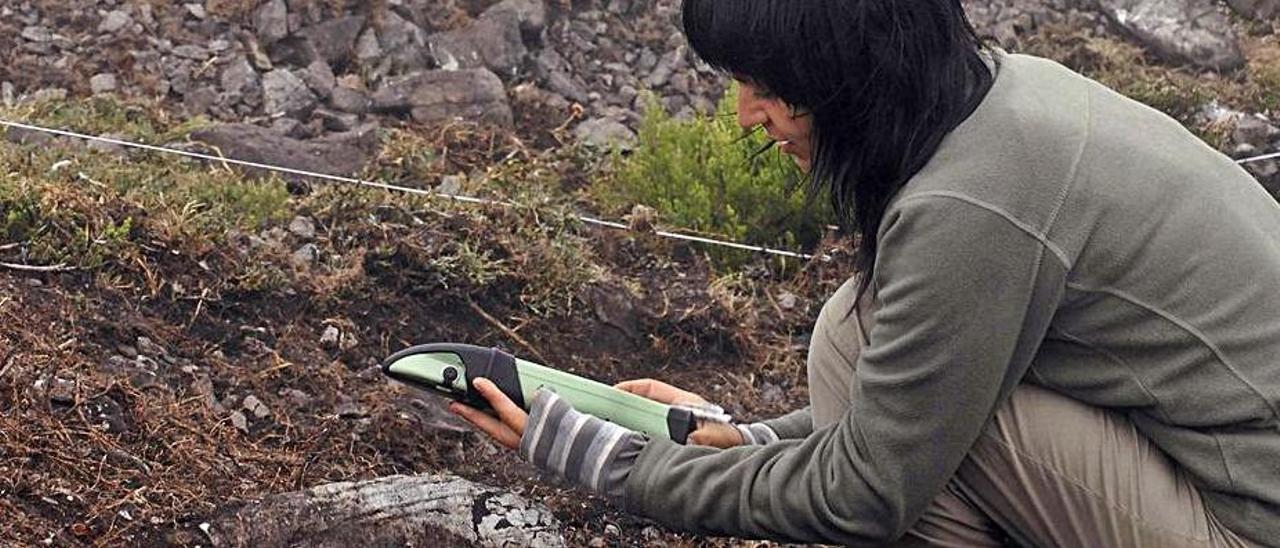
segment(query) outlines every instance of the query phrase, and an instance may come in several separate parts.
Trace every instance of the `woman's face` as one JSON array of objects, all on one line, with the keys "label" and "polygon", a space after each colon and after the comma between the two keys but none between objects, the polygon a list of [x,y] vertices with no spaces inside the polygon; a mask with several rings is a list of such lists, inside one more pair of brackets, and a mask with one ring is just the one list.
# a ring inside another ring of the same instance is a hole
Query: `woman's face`
[{"label": "woman's face", "polygon": [[737,79],[740,86],[737,105],[738,121],[743,128],[750,129],[756,126],[762,126],[772,140],[777,142],[780,151],[791,156],[801,171],[808,173],[811,167],[812,137],[812,117],[806,112],[794,109],[779,98],[773,95],[761,86],[742,79]]}]

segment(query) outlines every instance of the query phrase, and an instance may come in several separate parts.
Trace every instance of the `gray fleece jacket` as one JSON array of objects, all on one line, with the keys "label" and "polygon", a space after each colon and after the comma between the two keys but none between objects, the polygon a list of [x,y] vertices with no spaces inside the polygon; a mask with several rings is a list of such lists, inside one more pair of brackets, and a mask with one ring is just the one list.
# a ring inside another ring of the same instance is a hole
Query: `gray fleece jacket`
[{"label": "gray fleece jacket", "polygon": [[[627,510],[687,530],[753,537],[854,544],[892,540],[905,533],[949,480],[996,408],[1021,381],[1038,384],[1084,402],[1120,412],[1192,476],[1210,509],[1223,524],[1246,538],[1265,544],[1280,542],[1280,206],[1244,171],[1166,116],[1047,60],[1003,53],[994,86],[974,114],[947,137],[931,161],[894,198],[882,222],[874,280],[878,304],[867,346],[857,359],[851,411],[833,425],[812,432],[805,411],[769,423],[782,442],[719,450],[622,435],[597,459],[596,488],[614,496]],[[844,360],[838,340],[824,340],[817,325],[810,360]]]}]

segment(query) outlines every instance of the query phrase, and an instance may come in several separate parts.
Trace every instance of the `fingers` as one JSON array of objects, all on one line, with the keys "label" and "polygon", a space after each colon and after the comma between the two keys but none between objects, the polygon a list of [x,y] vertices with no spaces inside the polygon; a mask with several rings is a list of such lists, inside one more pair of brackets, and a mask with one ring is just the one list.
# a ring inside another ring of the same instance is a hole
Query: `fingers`
[{"label": "fingers", "polygon": [[654,384],[663,384],[658,381],[648,378],[623,381],[613,386],[614,388],[650,399],[654,399],[650,395]]},{"label": "fingers", "polygon": [[454,402],[449,405],[449,410],[473,425],[474,427],[488,435],[500,444],[510,449],[518,449],[521,437],[503,422],[497,418],[482,411],[460,403]]},{"label": "fingers", "polygon": [[666,404],[701,404],[707,401],[695,394],[658,380],[647,378],[624,381],[615,385],[618,389]]},{"label": "fingers", "polygon": [[478,378],[472,383],[475,390],[491,405],[499,419],[519,435],[523,433],[527,420],[527,413],[517,405],[490,380],[483,378]]}]

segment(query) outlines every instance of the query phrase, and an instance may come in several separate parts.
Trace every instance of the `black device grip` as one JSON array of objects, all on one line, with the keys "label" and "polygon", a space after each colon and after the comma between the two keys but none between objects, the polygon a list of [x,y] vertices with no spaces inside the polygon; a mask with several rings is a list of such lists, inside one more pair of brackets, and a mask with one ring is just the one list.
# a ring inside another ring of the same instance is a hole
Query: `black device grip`
[{"label": "black device grip", "polygon": [[691,410],[672,406],[668,411],[667,418],[668,432],[672,441],[681,444],[686,444],[688,437],[697,426],[695,416]]},{"label": "black device grip", "polygon": [[[475,394],[473,383],[475,379],[483,377],[491,381],[511,400],[522,409],[528,410],[524,397],[514,356],[495,348],[488,348],[483,353],[477,352],[472,363],[467,356],[462,356],[466,369],[466,380],[469,393]],[[486,401],[484,407],[489,407]]]}]

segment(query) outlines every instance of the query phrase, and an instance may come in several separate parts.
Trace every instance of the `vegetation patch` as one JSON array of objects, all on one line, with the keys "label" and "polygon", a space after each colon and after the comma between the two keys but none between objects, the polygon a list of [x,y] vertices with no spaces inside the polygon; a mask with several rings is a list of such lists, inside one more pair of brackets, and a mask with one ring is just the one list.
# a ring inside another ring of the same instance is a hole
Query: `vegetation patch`
[{"label": "vegetation patch", "polygon": [[[811,200],[804,188],[803,177],[790,159],[773,149],[766,150],[767,138],[759,132],[745,134],[735,121],[736,87],[728,91],[713,116],[698,116],[687,120],[672,118],[656,101],[650,101],[638,133],[639,141],[633,152],[613,154],[612,164],[592,188],[593,197],[609,212],[621,216],[639,204],[656,210],[665,226],[673,226],[758,245],[812,248],[821,238],[832,217],[825,199],[816,196]],[[710,252],[722,264],[740,264],[744,254],[717,250]]]}]

